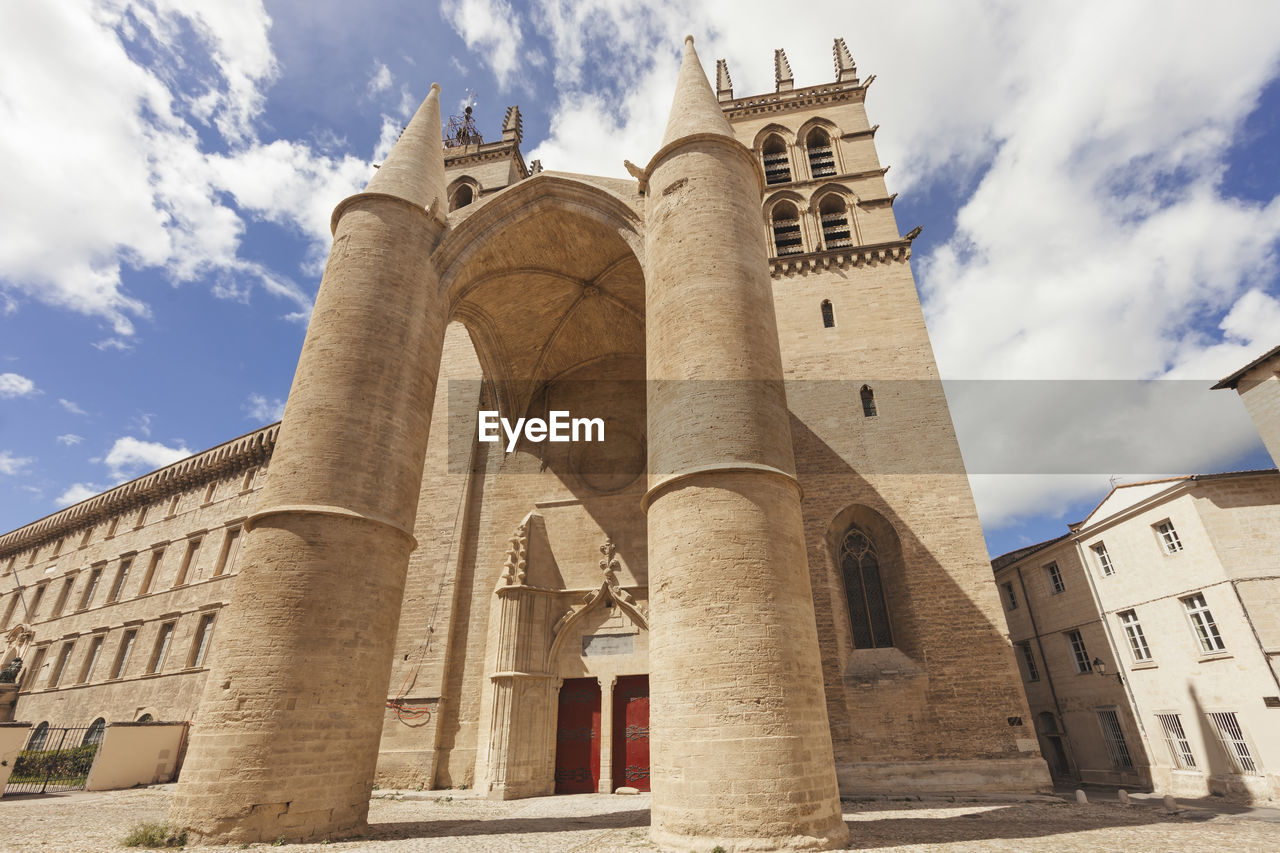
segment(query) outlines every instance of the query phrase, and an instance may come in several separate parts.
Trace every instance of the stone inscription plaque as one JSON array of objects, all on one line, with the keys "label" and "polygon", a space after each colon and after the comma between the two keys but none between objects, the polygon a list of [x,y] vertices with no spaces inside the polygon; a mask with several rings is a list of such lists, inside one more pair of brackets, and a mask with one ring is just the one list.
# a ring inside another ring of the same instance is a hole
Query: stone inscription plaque
[{"label": "stone inscription plaque", "polygon": [[582,641],[582,656],[616,655],[633,653],[634,645],[634,635],[629,634],[625,635],[601,635],[583,636]]}]

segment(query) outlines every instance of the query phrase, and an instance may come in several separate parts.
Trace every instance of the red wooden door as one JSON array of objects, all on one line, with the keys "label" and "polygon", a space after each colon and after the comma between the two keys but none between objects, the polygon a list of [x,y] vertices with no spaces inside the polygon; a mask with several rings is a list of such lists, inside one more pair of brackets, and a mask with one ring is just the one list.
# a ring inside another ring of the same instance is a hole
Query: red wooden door
[{"label": "red wooden door", "polygon": [[601,694],[599,683],[593,678],[565,679],[560,690],[557,727],[555,790],[556,794],[595,793],[598,789],[600,774],[600,740]]},{"label": "red wooden door", "polygon": [[620,676],[615,686],[613,696],[613,781],[615,787],[630,786],[642,791],[650,791],[649,722],[649,688],[647,675]]}]

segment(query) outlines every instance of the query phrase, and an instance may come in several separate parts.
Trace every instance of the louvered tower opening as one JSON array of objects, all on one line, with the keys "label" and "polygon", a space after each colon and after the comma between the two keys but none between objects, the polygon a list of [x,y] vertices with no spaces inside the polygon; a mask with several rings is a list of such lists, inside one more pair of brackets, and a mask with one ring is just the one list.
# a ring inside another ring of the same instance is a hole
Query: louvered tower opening
[{"label": "louvered tower opening", "polygon": [[765,141],[762,151],[766,182],[770,185],[785,183],[792,181],[790,165],[785,143],[782,138],[776,135],[772,135]]},{"label": "louvered tower opening", "polygon": [[821,202],[819,208],[824,248],[829,249],[849,247],[853,245],[852,233],[849,212],[844,200],[835,194],[826,196]]},{"label": "louvered tower opening", "polygon": [[803,252],[799,215],[795,206],[788,202],[783,202],[774,207],[772,219],[772,227],[777,256],[797,254]]},{"label": "louvered tower opening", "polygon": [[806,139],[806,148],[808,153],[811,176],[815,178],[834,176],[836,172],[833,149],[830,138],[826,132],[820,128],[815,128],[808,135]]}]

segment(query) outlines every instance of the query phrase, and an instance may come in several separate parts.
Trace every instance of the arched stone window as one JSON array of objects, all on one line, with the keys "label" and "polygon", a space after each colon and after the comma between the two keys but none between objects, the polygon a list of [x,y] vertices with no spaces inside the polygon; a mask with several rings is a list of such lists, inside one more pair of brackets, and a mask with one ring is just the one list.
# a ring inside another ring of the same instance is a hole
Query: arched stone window
[{"label": "arched stone window", "polygon": [[869,385],[863,385],[860,391],[860,394],[864,417],[873,417],[877,415],[877,411],[873,391]]},{"label": "arched stone window", "polygon": [[833,307],[830,300],[824,300],[821,304],[821,310],[824,328],[831,328],[835,326]]},{"label": "arched stone window", "polygon": [[832,249],[853,246],[851,223],[848,209],[843,198],[835,194],[829,194],[819,203],[819,209],[824,249]]},{"label": "arched stone window", "polygon": [[145,713],[139,717],[135,722],[142,723],[149,723],[154,721],[153,715],[149,713]]},{"label": "arched stone window", "polygon": [[881,577],[879,556],[872,540],[864,531],[855,526],[847,531],[841,543],[839,562],[845,585],[854,647],[860,649],[892,647],[893,643]]},{"label": "arched stone window", "polygon": [[37,725],[33,731],[27,746],[27,750],[32,751],[38,751],[44,748],[49,732],[49,725],[47,721],[43,721]]},{"label": "arched stone window", "polygon": [[472,203],[474,199],[474,194],[471,186],[467,184],[462,184],[455,190],[450,203],[450,211],[466,206]]},{"label": "arched stone window", "polygon": [[100,717],[95,719],[88,729],[82,741],[82,746],[101,744],[104,735],[106,726],[106,722],[104,718]]},{"label": "arched stone window", "polygon": [[831,140],[826,131],[821,128],[813,128],[806,137],[805,144],[808,154],[811,178],[817,178],[836,175],[836,171],[834,155]]},{"label": "arched stone window", "polygon": [[791,182],[792,178],[791,170],[785,142],[781,136],[774,134],[767,138],[762,147],[763,162],[767,185]]},{"label": "arched stone window", "polygon": [[794,204],[784,201],[774,206],[772,214],[772,228],[777,256],[791,255],[803,252],[799,213]]}]

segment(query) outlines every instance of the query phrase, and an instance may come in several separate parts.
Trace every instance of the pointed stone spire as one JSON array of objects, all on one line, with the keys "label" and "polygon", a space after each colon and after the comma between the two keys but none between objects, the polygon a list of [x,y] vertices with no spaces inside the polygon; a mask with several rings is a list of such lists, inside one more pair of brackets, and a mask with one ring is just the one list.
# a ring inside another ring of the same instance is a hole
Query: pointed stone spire
[{"label": "pointed stone spire", "polygon": [[522,141],[523,129],[522,115],[517,104],[509,107],[504,118],[502,133],[502,137],[504,141],[513,141],[518,144]]},{"label": "pointed stone spire", "polygon": [[729,72],[726,60],[721,59],[717,61],[717,99],[722,102],[728,101],[733,99],[733,84]]},{"label": "pointed stone spire", "polygon": [[794,86],[794,81],[792,71],[785,53],[784,49],[777,49],[775,52],[775,75],[776,91],[780,92],[793,90]]},{"label": "pointed stone spire", "polygon": [[366,192],[381,193],[398,197],[429,209],[433,201],[440,200],[440,210],[445,208],[445,179],[439,98],[440,86],[433,82],[429,94],[417,111],[383,163],[366,187]]},{"label": "pointed stone spire", "polygon": [[720,107],[703,70],[695,50],[693,35],[685,38],[685,50],[663,142],[663,147],[688,135],[700,133],[712,133],[733,137],[732,130]]},{"label": "pointed stone spire", "polygon": [[857,68],[843,38],[834,39],[833,51],[837,83],[849,81],[857,83]]}]

